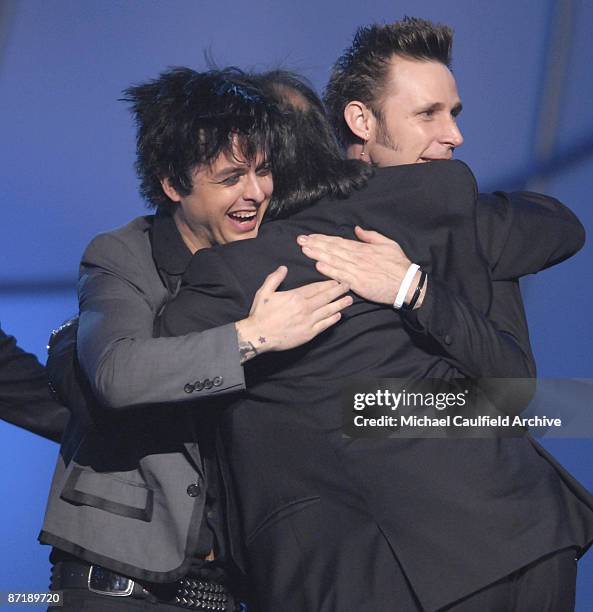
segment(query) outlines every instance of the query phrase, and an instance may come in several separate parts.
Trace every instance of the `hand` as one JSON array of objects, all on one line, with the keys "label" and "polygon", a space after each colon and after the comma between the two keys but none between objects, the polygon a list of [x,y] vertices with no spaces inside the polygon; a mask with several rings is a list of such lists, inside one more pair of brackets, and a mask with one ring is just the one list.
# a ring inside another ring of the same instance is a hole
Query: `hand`
[{"label": "hand", "polygon": [[262,352],[285,350],[299,346],[306,343],[331,326],[338,322],[341,317],[340,311],[352,304],[352,297],[347,296],[337,299],[348,291],[349,287],[333,280],[316,282],[288,291],[276,291],[288,273],[286,266],[281,266],[269,275],[256,293],[248,318],[235,323],[243,362]]},{"label": "hand", "polygon": [[[368,231],[356,226],[355,233],[359,241],[318,234],[298,237],[297,241],[301,246],[304,254],[317,261],[316,267],[319,272],[340,282],[348,284],[354,292],[364,299],[383,304],[393,304],[403,278],[411,263],[397,242],[390,239],[375,231]],[[420,276],[418,272],[406,297],[406,303],[411,299]],[[424,290],[415,307],[421,306]]]}]

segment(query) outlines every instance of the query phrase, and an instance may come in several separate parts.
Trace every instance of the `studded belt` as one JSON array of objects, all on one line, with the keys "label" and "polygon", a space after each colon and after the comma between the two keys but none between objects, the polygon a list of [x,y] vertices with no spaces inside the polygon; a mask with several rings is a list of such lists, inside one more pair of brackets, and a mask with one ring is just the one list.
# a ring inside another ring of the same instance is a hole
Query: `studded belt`
[{"label": "studded belt", "polygon": [[[75,561],[61,561],[52,566],[51,586],[52,590],[85,589],[98,594],[113,597],[130,597],[138,599],[147,599],[178,607],[201,611],[239,612],[241,607],[224,583],[202,578],[185,577],[172,584],[162,585],[142,584],[132,579],[97,565],[91,565]],[[173,595],[164,598],[160,595],[165,591]]]}]

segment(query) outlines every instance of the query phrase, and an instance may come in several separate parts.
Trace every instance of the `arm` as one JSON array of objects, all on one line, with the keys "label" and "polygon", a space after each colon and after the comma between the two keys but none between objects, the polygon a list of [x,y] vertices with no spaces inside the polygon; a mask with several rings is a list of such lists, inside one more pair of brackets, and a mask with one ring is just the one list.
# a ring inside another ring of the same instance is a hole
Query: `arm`
[{"label": "arm", "polygon": [[[186,284],[176,298],[168,304],[161,319],[161,332],[165,335],[179,335],[195,329],[204,329],[215,321],[219,322],[244,315],[256,280],[251,270],[243,269],[238,272],[219,251],[218,256],[212,252],[200,254],[200,265],[191,265],[185,276]],[[533,376],[535,371],[518,285],[518,283],[499,283],[491,309],[492,316],[496,318],[502,327],[506,327],[510,345],[519,344],[521,358],[519,366],[512,370],[513,364],[500,364],[500,369],[493,373],[479,373],[474,376],[481,379],[478,385],[494,406],[499,407],[503,414],[515,414],[524,409],[533,393],[533,383],[525,379],[506,381],[502,384],[497,380],[481,378],[487,376],[503,377],[508,376],[516,378]],[[468,372],[466,359],[446,356],[450,344],[454,355],[468,349],[462,342],[452,341],[447,333],[438,331],[441,347],[436,346],[433,337],[420,344],[431,347],[428,352],[434,351],[440,356],[468,376],[473,376],[473,372]],[[474,328],[479,335],[483,320],[472,307],[458,298],[442,305],[455,311],[452,316],[434,320],[435,324],[451,325],[447,330],[452,332],[466,314],[476,317],[474,321],[464,323],[465,327]],[[491,359],[497,360],[495,349],[488,346],[489,338],[478,338],[484,351],[493,353]],[[432,335],[419,324],[412,333],[428,336]],[[437,280],[434,284],[436,295],[443,285]],[[427,306],[437,308],[430,296]],[[258,260],[251,251],[251,260]],[[237,263],[237,258],[231,258],[231,263]],[[445,297],[451,297],[445,290]],[[421,312],[422,308],[413,314]]]},{"label": "arm", "polygon": [[[437,344],[438,350],[465,375],[471,377],[531,377],[535,371],[518,285],[511,282],[507,284],[493,283],[492,305],[489,313],[483,313],[466,300],[448,288],[446,284],[431,276],[428,280],[426,292],[414,311],[400,311],[405,324],[411,333],[428,337]],[[357,227],[355,232],[359,242],[329,236],[311,235],[307,238],[305,254],[318,262],[316,266],[319,272],[347,284],[361,297],[384,304],[392,305],[403,274],[411,262],[397,243],[375,232],[363,230]],[[507,314],[505,303],[510,300]],[[304,250],[305,243],[299,238]]]},{"label": "arm", "polygon": [[[532,192],[497,193],[479,195],[476,218],[479,243],[490,266],[493,282],[492,302],[486,318],[470,309],[454,294],[432,280],[433,296],[417,314],[420,327],[435,338],[452,358],[465,360],[466,368],[457,363],[461,370],[473,369],[472,376],[508,377],[535,377],[536,371],[519,284],[516,278],[539,271],[563,261],[577,252],[584,244],[584,228],[575,215],[556,199]],[[480,363],[471,364],[467,356],[473,353],[480,355]],[[483,369],[486,364],[493,364],[488,370]],[[466,327],[467,333],[458,333]]]},{"label": "arm", "polygon": [[[114,408],[153,403],[182,401],[204,396],[243,389],[245,385],[242,364],[249,359],[267,351],[282,350],[303,344],[340,319],[339,311],[352,303],[349,296],[337,299],[349,289],[333,281],[324,281],[288,292],[276,292],[286,273],[286,268],[280,268],[270,274],[256,295],[251,309],[234,323],[184,335],[177,338],[153,338],[155,319],[168,298],[161,287],[149,250],[141,258],[116,236],[106,234],[95,239],[83,257],[79,290],[81,312],[78,339],[78,351],[81,365],[91,383],[92,389],[102,404]],[[212,385],[194,384],[204,380],[217,381]],[[293,323],[286,327],[287,318]]]},{"label": "arm", "polygon": [[51,397],[45,369],[32,354],[25,352],[17,346],[14,338],[6,335],[0,328],[0,413],[3,420],[55,441],[59,441],[69,419],[69,411]]},{"label": "arm", "polygon": [[82,259],[79,285],[80,319],[77,341],[80,364],[98,401],[104,406],[114,409],[142,404],[182,401],[196,398],[184,390],[187,384],[203,378],[220,380],[221,384],[200,391],[200,397],[238,390],[244,388],[244,378],[239,355],[236,331],[232,324],[216,328],[203,333],[193,333],[177,338],[166,339],[153,337],[154,320],[168,297],[153,263],[148,239],[134,237],[136,241],[126,241],[116,234],[105,234],[93,239]]},{"label": "arm", "polygon": [[431,277],[422,308],[411,311],[402,311],[402,317],[410,333],[430,337],[447,359],[466,376],[474,378],[484,377],[501,378],[526,378],[535,377],[536,370],[518,281],[495,281],[492,285],[492,300],[487,316],[478,311],[469,302],[448,289],[445,283]]},{"label": "arm", "polygon": [[557,264],[572,256],[582,248],[585,238],[584,228],[576,216],[566,207],[554,198],[531,192],[519,192],[511,193],[497,192],[493,194],[479,194],[477,210],[477,224],[478,238],[484,254],[490,266],[493,280],[512,280],[528,274],[534,274],[546,268]]},{"label": "arm", "polygon": [[[423,333],[431,335],[464,373],[471,376],[508,377],[535,377],[536,371],[519,284],[516,279],[524,275],[534,273],[561,262],[576,253],[584,244],[584,228],[575,215],[556,199],[532,192],[497,193],[491,194],[479,194],[476,215],[478,239],[483,254],[489,264],[493,281],[491,305],[486,317],[432,278],[428,299],[423,307],[415,313],[406,317],[412,328],[418,324]],[[471,355],[479,355],[479,361],[472,359]]]}]

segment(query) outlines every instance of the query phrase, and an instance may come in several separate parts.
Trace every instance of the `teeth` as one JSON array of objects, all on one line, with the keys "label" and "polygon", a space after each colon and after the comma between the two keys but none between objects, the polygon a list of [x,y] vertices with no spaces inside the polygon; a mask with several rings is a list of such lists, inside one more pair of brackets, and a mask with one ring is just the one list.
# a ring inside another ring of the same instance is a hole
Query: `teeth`
[{"label": "teeth", "polygon": [[256,214],[256,212],[237,212],[233,213],[229,213],[229,216],[242,220],[249,220],[255,218]]}]

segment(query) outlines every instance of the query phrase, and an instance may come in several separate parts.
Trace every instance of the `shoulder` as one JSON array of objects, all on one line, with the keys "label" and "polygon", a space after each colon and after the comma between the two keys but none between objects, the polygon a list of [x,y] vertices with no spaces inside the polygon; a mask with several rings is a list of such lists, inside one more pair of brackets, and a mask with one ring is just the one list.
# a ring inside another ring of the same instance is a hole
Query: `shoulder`
[{"label": "shoulder", "polygon": [[154,216],[150,215],[136,218],[124,226],[105,232],[99,234],[93,238],[87,247],[84,254],[83,259],[90,254],[100,253],[113,248],[131,251],[149,244],[149,232],[153,222]]},{"label": "shoulder", "polygon": [[85,250],[81,262],[81,266],[96,265],[109,267],[115,262],[119,265],[131,259],[151,260],[150,230],[154,217],[150,215],[136,218],[126,225],[110,231],[101,233],[94,237]]},{"label": "shoulder", "polygon": [[162,284],[153,261],[150,234],[154,216],[139,217],[122,227],[97,235],[90,243],[84,253],[80,264],[79,277],[79,290],[94,278],[104,278],[105,274],[131,283],[135,286],[143,286],[145,291],[151,287],[158,288],[159,294],[162,289]]}]

